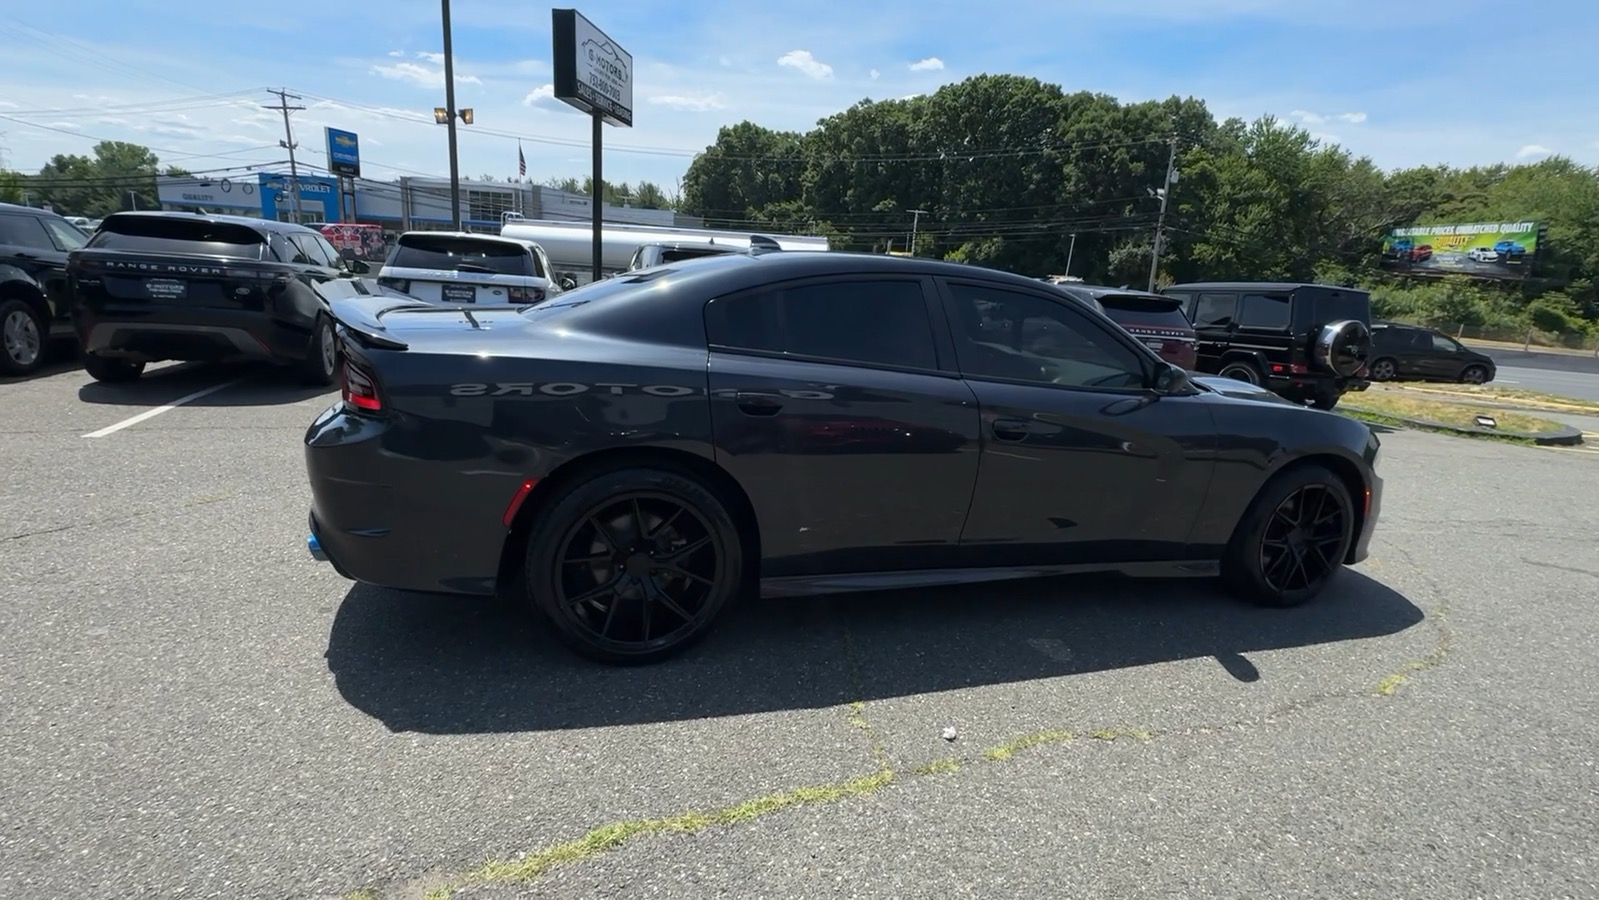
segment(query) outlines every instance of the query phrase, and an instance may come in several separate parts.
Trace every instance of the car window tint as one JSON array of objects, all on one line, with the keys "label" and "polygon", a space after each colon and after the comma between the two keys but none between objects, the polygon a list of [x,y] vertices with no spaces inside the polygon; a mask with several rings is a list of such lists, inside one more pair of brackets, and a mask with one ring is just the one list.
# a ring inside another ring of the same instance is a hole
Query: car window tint
[{"label": "car window tint", "polygon": [[1452,339],[1440,334],[1430,334],[1432,347],[1435,351],[1447,353],[1454,353],[1458,352],[1463,348],[1457,342]]},{"label": "car window tint", "polygon": [[29,215],[9,215],[0,215],[0,243],[23,248],[54,250],[55,246],[37,217]]},{"label": "car window tint", "polygon": [[1286,329],[1291,321],[1288,296],[1250,293],[1241,295],[1238,311],[1238,322],[1241,327],[1268,329]]},{"label": "car window tint", "polygon": [[300,264],[320,266],[330,266],[334,264],[327,258],[318,243],[311,235],[303,234],[288,234],[289,239],[298,252],[292,262]]},{"label": "car window tint", "polygon": [[260,260],[266,245],[266,237],[246,225],[202,219],[161,216],[115,215],[104,221],[88,245],[95,248],[139,252],[199,254],[237,259]]},{"label": "car window tint", "polygon": [[394,267],[456,271],[463,262],[488,269],[495,274],[525,276],[532,275],[529,252],[523,245],[503,240],[485,240],[449,235],[409,234],[400,238],[389,264]]},{"label": "car window tint", "polygon": [[1225,327],[1232,324],[1236,305],[1236,297],[1231,294],[1206,293],[1199,295],[1194,311],[1193,322],[1196,327]]},{"label": "car window tint", "polygon": [[931,370],[937,366],[932,329],[920,280],[872,280],[857,282],[831,282],[769,288],[716,302],[721,314],[713,317],[713,343],[733,348],[775,352],[851,362]]},{"label": "car window tint", "polygon": [[1106,315],[1123,326],[1137,326],[1174,329],[1188,331],[1189,323],[1176,298],[1160,298],[1135,295],[1122,295],[1109,294],[1100,296],[1099,301]]},{"label": "car window tint", "polygon": [[327,266],[337,268],[342,258],[342,253],[329,242],[325,236],[318,234],[309,236],[313,243],[328,260]]},{"label": "car window tint", "polygon": [[1146,381],[1145,360],[1134,350],[1068,304],[1021,292],[955,282],[949,286],[954,302],[957,357],[963,373],[969,377],[988,377],[1073,387],[1110,388],[1142,388]]},{"label": "car window tint", "polygon": [[89,239],[87,235],[66,221],[45,218],[39,220],[54,241],[55,248],[66,253],[84,247]]}]

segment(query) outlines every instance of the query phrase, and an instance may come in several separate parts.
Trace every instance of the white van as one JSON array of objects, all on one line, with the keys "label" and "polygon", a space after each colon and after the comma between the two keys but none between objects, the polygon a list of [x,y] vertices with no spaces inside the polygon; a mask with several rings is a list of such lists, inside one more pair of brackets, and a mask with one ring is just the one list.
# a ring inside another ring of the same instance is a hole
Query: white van
[{"label": "white van", "polygon": [[429,302],[444,305],[469,304],[536,304],[561,291],[551,280],[549,261],[542,247],[531,241],[476,233],[428,231],[414,231],[401,234],[385,265],[378,272],[378,283]]}]

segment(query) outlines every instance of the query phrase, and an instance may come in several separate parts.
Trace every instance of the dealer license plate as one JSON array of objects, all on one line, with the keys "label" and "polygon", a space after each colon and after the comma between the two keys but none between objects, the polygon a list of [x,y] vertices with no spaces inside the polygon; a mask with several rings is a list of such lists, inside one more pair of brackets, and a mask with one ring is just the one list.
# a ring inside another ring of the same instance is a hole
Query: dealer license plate
[{"label": "dealer license plate", "polygon": [[442,288],[442,297],[445,302],[454,303],[475,303],[475,285],[466,285],[444,284]]},{"label": "dealer license plate", "polygon": [[144,286],[147,295],[153,299],[164,300],[175,300],[184,299],[187,295],[187,283],[181,280],[171,279],[145,279]]}]

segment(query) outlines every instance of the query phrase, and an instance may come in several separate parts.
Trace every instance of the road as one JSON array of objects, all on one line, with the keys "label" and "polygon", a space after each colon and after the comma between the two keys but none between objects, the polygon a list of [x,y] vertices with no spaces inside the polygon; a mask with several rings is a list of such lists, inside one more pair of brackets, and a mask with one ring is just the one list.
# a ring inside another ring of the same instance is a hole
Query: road
[{"label": "road", "polygon": [[1145,896],[1150,897],[1571,897],[1599,895],[1591,849],[1599,826],[1599,690],[1591,636],[1599,627],[1599,456],[1401,432],[1383,434],[1387,499],[1372,556],[1313,605],[1285,612],[1246,608],[1204,584],[1082,580],[747,605],[690,656],[656,668],[606,669],[575,661],[518,612],[489,604],[357,588],[305,557],[304,427],[333,395],[300,391],[261,374],[176,366],[119,389],[94,386],[76,369],[0,386],[0,444],[10,475],[0,499],[0,698],[0,895],[11,897],[339,897],[369,887],[375,896],[416,897],[475,872],[491,876],[458,896],[849,897]]},{"label": "road", "polygon": [[1599,402],[1599,359],[1589,354],[1576,354],[1544,352],[1527,352],[1472,343],[1471,347],[1492,357],[1497,365],[1496,382],[1522,389]]}]

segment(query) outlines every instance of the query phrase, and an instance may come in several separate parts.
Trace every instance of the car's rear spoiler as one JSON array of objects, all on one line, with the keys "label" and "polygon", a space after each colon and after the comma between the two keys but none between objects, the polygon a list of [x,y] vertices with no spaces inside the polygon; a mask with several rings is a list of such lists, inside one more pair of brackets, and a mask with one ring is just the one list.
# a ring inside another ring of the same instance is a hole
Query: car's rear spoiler
[{"label": "car's rear spoiler", "polygon": [[381,321],[382,316],[392,311],[408,309],[434,309],[434,305],[412,298],[404,298],[391,294],[372,294],[358,297],[333,299],[329,302],[333,318],[341,325],[358,341],[374,348],[396,350],[406,350],[410,345],[388,334]]}]

